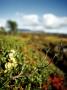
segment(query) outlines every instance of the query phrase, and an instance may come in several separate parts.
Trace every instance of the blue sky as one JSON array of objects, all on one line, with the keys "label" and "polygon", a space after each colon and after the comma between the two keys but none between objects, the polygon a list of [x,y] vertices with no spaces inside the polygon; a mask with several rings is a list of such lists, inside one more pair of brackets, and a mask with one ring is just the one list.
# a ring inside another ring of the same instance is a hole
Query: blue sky
[{"label": "blue sky", "polygon": [[67,0],[0,0],[0,26],[3,25],[1,26],[5,26],[6,21],[9,19],[11,19],[17,21],[19,29],[20,28],[28,28],[32,30],[34,29],[35,30],[42,30],[50,32],[54,32],[67,33],[67,29],[66,31],[67,27]]},{"label": "blue sky", "polygon": [[53,13],[60,16],[66,16],[67,14],[67,0],[0,0],[0,14],[1,16],[5,16],[6,15],[7,17],[7,14],[11,16],[12,15],[17,12],[20,12],[28,14],[34,14],[35,13],[41,15],[45,13]]}]

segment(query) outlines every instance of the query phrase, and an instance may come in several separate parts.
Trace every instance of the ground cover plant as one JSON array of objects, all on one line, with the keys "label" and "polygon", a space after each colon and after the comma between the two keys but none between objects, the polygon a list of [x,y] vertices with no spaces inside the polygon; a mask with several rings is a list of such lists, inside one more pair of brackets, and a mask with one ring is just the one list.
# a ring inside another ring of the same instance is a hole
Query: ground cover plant
[{"label": "ground cover plant", "polygon": [[[37,35],[35,35],[35,37],[31,35],[27,36],[26,35],[22,36],[24,35],[19,36],[15,35],[0,35],[0,90],[52,90],[54,88],[57,90],[61,90],[61,89],[63,90],[64,88],[64,75],[63,71],[62,71],[56,66],[53,63],[50,57],[48,57],[48,54],[42,52],[41,50],[46,47],[49,43],[49,39],[46,43],[45,40],[48,37],[44,38]],[[56,38],[55,40],[57,40]]]}]

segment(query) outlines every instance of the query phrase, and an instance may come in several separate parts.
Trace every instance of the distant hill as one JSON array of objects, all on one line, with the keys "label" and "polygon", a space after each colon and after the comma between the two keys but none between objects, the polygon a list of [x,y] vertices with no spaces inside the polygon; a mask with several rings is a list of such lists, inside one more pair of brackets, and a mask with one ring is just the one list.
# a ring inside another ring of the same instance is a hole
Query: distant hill
[{"label": "distant hill", "polygon": [[38,31],[37,29],[36,31],[28,29],[18,29],[18,32],[30,33],[46,33],[44,31],[40,30]]},{"label": "distant hill", "polygon": [[38,31],[37,29],[37,31],[28,29],[18,29],[18,32],[21,33],[30,33],[39,34],[52,35],[62,37],[67,37],[67,34],[57,33],[53,33],[45,32],[41,30]]},{"label": "distant hill", "polygon": [[18,29],[18,32],[31,32],[31,30],[27,29]]}]

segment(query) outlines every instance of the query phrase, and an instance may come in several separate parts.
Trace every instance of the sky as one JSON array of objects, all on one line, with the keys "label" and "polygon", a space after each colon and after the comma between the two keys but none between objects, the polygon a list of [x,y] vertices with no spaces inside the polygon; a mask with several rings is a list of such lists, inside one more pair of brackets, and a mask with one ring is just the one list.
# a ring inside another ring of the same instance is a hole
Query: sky
[{"label": "sky", "polygon": [[43,31],[53,33],[66,33],[67,35],[67,0],[0,0],[0,26],[4,26],[4,27],[8,26],[6,24],[7,20],[13,20],[17,22],[18,24],[18,28],[27,29],[33,30],[35,31],[39,30],[37,31]]}]

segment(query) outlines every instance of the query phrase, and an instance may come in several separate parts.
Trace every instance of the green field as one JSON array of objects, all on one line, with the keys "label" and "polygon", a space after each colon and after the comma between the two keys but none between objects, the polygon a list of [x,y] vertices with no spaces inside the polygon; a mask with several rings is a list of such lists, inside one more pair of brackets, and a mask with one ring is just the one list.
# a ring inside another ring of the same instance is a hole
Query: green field
[{"label": "green field", "polygon": [[[54,35],[37,34],[33,34],[26,33],[19,35],[0,35],[0,90],[46,90],[46,85],[47,83],[48,90],[53,90],[51,89],[52,87],[49,80],[48,80],[51,74],[56,75],[58,75],[59,78],[66,78],[64,77],[65,73],[64,70],[63,70],[59,68],[57,63],[60,62],[61,65],[61,63],[62,57],[60,57],[64,55],[62,54],[60,49],[56,50],[58,49],[55,50],[55,47],[58,45],[62,45],[60,44],[64,45],[62,46],[67,45],[67,38],[61,37]],[[58,55],[57,56],[56,62],[53,61],[53,57],[51,57],[47,54],[52,54],[54,51],[54,55]],[[44,51],[45,49],[47,53],[44,53]],[[66,61],[66,63],[67,63],[66,59],[65,61],[64,59],[63,63]],[[63,65],[67,66],[67,64],[63,64]],[[48,48],[48,53],[47,51]],[[66,53],[65,54],[66,56]]]}]

